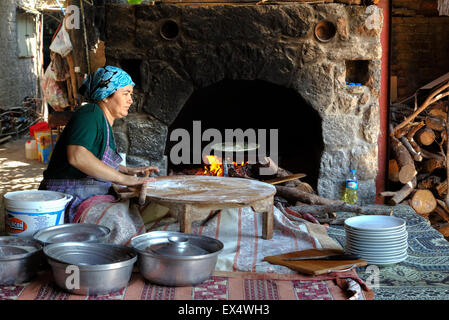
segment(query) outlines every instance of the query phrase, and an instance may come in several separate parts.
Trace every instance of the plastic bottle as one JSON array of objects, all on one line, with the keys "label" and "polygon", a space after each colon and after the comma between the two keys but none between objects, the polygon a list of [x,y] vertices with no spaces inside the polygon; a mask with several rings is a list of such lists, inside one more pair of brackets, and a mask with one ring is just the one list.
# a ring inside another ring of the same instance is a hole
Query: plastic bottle
[{"label": "plastic bottle", "polygon": [[344,201],[349,204],[357,204],[358,198],[358,181],[356,173],[356,170],[352,169],[351,169],[347,177],[346,176],[346,181],[345,190],[343,198]]},{"label": "plastic bottle", "polygon": [[25,146],[25,153],[26,159],[34,160],[38,158],[37,153],[37,149],[36,142],[33,138],[33,140],[30,140],[26,141]]}]

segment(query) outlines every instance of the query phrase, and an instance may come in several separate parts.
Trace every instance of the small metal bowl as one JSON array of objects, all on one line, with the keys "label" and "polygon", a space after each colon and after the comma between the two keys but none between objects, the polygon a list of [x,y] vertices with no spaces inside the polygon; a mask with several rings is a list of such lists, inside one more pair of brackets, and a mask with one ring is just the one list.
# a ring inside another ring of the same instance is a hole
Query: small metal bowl
[{"label": "small metal bowl", "polygon": [[50,227],[39,230],[33,234],[33,238],[41,243],[41,244],[46,245],[54,243],[71,242],[80,242],[97,243],[104,242],[109,235],[111,231],[109,228],[99,225],[87,223],[69,223]]},{"label": "small metal bowl", "polygon": [[15,236],[2,236],[0,239],[0,285],[13,285],[27,282],[33,278],[38,271],[43,261],[42,245],[36,241],[26,238],[22,238]]},{"label": "small metal bowl", "polygon": [[74,294],[85,295],[90,295],[105,294],[120,290],[127,286],[131,276],[134,264],[137,259],[137,255],[133,249],[125,246],[100,243],[65,242],[61,243],[50,244],[44,247],[44,252],[51,267],[56,284],[64,290]]},{"label": "small metal bowl", "polygon": [[137,236],[131,239],[131,245],[138,253],[139,257],[138,264],[139,270],[143,277],[151,282],[162,285],[169,286],[185,286],[198,284],[210,278],[215,268],[218,256],[223,249],[223,243],[216,239],[204,236],[176,232],[160,231],[153,231]]}]

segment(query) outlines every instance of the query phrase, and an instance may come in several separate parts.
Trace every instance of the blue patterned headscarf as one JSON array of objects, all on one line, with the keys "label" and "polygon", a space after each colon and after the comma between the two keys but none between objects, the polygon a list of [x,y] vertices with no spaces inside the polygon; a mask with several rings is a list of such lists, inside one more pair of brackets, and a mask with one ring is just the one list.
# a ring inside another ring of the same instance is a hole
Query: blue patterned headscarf
[{"label": "blue patterned headscarf", "polygon": [[111,66],[106,66],[101,68],[98,68],[96,72],[87,76],[83,83],[82,87],[80,89],[80,93],[87,99],[91,102],[95,102],[100,101],[109,96],[119,89],[128,85],[135,85],[130,76],[126,72],[121,69],[117,67]]}]

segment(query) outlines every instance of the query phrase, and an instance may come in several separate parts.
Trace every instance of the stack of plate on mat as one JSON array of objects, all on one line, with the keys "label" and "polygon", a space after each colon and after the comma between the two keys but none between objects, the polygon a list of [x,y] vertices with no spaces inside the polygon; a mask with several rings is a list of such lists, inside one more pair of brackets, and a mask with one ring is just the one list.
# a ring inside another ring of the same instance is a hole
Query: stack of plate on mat
[{"label": "stack of plate on mat", "polygon": [[406,223],[403,219],[391,216],[371,215],[364,216],[358,216],[346,219],[344,224],[346,236],[346,245],[345,249],[347,253],[356,254],[371,264],[384,265],[397,263],[407,259],[407,252],[408,244],[407,240],[408,234],[406,230]]}]

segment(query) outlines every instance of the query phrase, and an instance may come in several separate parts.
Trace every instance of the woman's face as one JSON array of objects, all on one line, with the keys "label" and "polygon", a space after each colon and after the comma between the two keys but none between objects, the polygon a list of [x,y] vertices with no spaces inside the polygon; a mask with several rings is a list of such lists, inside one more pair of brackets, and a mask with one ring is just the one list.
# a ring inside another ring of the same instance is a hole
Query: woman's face
[{"label": "woman's face", "polygon": [[133,90],[133,86],[131,84],[117,90],[114,94],[105,99],[106,105],[114,119],[122,118],[128,115],[128,111],[130,107],[133,102],[132,97]]}]

